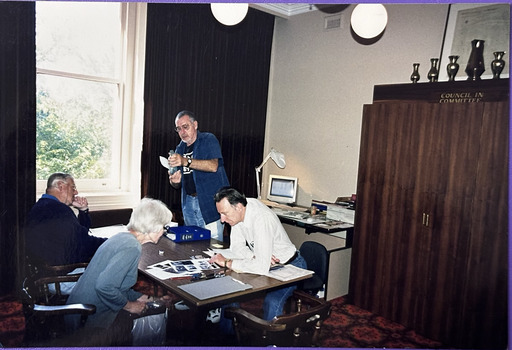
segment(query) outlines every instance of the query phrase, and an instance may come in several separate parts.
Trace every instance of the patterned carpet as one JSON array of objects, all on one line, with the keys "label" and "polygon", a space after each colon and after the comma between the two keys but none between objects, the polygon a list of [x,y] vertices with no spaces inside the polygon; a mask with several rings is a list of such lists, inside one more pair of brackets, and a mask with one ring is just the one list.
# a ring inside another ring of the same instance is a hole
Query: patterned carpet
[{"label": "patterned carpet", "polygon": [[322,347],[329,347],[354,348],[393,348],[424,349],[447,348],[440,343],[428,339],[397,323],[388,320],[352,305],[346,303],[345,298],[342,297],[332,300],[332,310],[330,318],[324,322],[322,332]]},{"label": "patterned carpet", "polygon": [[0,301],[0,346],[9,347],[16,347],[21,346],[23,341],[25,328],[25,319],[22,308],[22,304],[13,297],[11,296],[1,296]]}]

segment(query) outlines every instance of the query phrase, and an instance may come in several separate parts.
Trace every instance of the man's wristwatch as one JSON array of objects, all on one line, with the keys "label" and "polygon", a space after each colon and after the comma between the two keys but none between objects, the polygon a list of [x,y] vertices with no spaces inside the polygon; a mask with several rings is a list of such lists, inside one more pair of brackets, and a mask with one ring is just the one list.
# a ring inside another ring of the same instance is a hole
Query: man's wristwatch
[{"label": "man's wristwatch", "polygon": [[192,158],[188,157],[187,160],[187,167],[191,167],[190,166],[192,162]]}]

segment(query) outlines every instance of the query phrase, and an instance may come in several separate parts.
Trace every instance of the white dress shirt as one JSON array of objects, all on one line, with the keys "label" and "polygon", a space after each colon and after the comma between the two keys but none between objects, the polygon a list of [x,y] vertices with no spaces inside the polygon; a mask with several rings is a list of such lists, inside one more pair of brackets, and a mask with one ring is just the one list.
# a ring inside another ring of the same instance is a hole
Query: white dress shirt
[{"label": "white dress shirt", "polygon": [[271,263],[272,256],[278,258],[282,264],[286,262],[295,254],[297,249],[290,240],[277,215],[264,204],[260,201],[254,198],[248,198],[244,219],[243,221],[233,226],[231,230],[230,241],[230,250],[235,254],[243,258],[232,260],[232,269],[238,272],[243,272],[264,275],[268,273]]}]

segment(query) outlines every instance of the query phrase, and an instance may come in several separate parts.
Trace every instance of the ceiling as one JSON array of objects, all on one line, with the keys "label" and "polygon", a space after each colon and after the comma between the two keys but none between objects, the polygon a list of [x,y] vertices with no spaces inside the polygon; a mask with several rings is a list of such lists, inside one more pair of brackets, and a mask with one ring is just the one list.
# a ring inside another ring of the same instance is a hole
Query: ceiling
[{"label": "ceiling", "polygon": [[320,10],[327,13],[336,13],[341,11],[350,5],[348,4],[319,4],[297,3],[254,3],[249,5],[257,9],[280,17],[287,18],[291,16],[300,14],[312,11]]},{"label": "ceiling", "polygon": [[284,3],[254,3],[249,5],[259,10],[278,16],[283,17],[287,17],[311,11],[316,9],[312,5],[305,3],[304,4],[300,3],[292,3],[288,4]]}]

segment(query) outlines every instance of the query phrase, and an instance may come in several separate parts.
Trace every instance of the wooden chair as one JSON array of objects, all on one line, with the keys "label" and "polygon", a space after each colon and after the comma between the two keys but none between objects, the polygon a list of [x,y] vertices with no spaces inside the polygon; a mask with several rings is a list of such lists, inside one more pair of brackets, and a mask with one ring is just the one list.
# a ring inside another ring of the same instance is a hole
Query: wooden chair
[{"label": "wooden chair", "polygon": [[291,346],[295,347],[318,346],[321,327],[323,321],[329,317],[331,309],[331,303],[324,300],[310,295],[300,290],[295,290],[290,300],[291,307],[294,311],[277,317],[270,321],[264,320],[240,308],[226,308],[225,312],[225,316],[233,319],[233,324],[239,345],[244,346]]},{"label": "wooden chair", "polygon": [[[66,333],[63,315],[78,314],[82,316],[82,324],[84,324],[88,316],[93,314],[97,311],[95,305],[89,304],[75,304],[65,305],[68,296],[60,293],[60,283],[67,282],[76,282],[81,274],[66,274],[70,271],[77,267],[83,267],[87,264],[74,264],[72,265],[55,266],[50,269],[50,274],[43,273],[40,268],[35,270],[24,279],[21,292],[24,312],[26,321],[26,333],[25,341],[26,345],[33,345],[44,344],[51,339],[55,339]],[[51,293],[48,284],[55,284],[56,293]]]},{"label": "wooden chair", "polygon": [[[27,258],[26,276],[28,276],[30,280],[38,281],[38,288],[41,288],[47,304],[65,304],[67,297],[61,290],[61,283],[70,282],[76,282],[82,273],[74,273],[73,271],[80,268],[84,269],[88,266],[88,262],[63,265],[48,265],[39,261]],[[50,285],[53,285],[55,290],[52,294]]]}]

